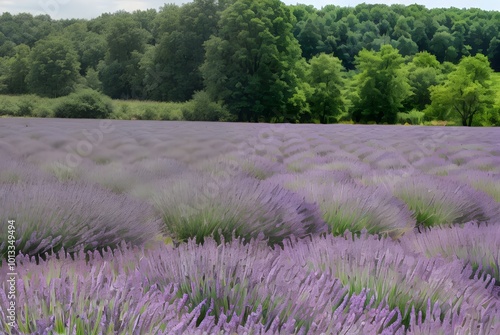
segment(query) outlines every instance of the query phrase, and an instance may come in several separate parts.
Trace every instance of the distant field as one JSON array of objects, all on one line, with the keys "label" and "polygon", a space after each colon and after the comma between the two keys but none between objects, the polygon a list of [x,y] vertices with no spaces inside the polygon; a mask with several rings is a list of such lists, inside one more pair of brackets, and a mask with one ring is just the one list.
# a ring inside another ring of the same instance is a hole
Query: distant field
[{"label": "distant field", "polygon": [[[327,125],[280,125],[188,122],[118,121],[3,118],[0,123],[0,223],[0,311],[8,311],[10,283],[3,279],[8,272],[17,271],[16,298],[19,333],[136,334],[337,334],[341,333],[370,334],[476,334],[478,328],[492,334],[500,334],[500,128]],[[18,256],[17,267],[8,256],[9,245],[32,258]],[[14,334],[5,316],[0,321],[0,333]]]}]

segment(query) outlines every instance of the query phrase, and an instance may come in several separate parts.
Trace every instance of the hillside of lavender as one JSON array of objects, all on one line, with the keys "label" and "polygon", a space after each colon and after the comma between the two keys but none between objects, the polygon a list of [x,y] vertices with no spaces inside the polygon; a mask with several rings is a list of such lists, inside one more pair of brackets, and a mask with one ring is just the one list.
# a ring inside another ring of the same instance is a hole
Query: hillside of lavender
[{"label": "hillside of lavender", "polygon": [[[96,120],[76,120],[3,118],[0,127],[0,334],[431,334],[500,334],[500,129],[491,128],[419,127],[407,126],[254,124]],[[16,246],[16,325],[11,324],[8,249],[12,245]],[[15,220],[15,243],[9,243],[9,224]]]}]

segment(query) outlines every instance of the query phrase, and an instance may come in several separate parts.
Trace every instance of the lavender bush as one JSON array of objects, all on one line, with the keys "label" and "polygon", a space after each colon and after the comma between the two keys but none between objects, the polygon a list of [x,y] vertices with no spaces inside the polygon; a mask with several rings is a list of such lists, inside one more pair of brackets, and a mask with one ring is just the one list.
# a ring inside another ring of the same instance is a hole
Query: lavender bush
[{"label": "lavender bush", "polygon": [[428,257],[441,256],[452,260],[456,258],[463,260],[472,265],[474,269],[479,269],[489,274],[500,283],[500,226],[495,222],[487,226],[470,223],[466,224],[462,227],[458,226],[445,227],[441,227],[429,230],[421,234],[410,234],[404,237],[401,244],[413,251],[424,254]]},{"label": "lavender bush", "polygon": [[429,227],[438,225],[456,223],[465,223],[473,220],[482,221],[488,221],[498,216],[500,208],[491,198],[482,193],[476,191],[464,184],[458,183],[448,179],[424,176],[416,176],[403,180],[394,186],[394,195],[404,201],[410,209],[414,212],[418,224],[425,227]]},{"label": "lavender bush", "polygon": [[[477,327],[493,330],[499,328],[498,307],[500,298],[493,296],[489,279],[471,275],[472,271],[452,263],[447,265],[441,261],[402,255],[397,244],[391,241],[372,239],[364,236],[358,240],[328,237],[286,245],[284,250],[272,250],[262,241],[256,240],[244,244],[238,239],[220,244],[208,237],[203,246],[191,241],[178,247],[161,246],[152,250],[128,249],[123,243],[120,249],[100,253],[78,252],[71,258],[62,252],[57,259],[53,256],[36,264],[33,258],[18,255],[18,299],[25,302],[19,309],[18,329],[21,333],[38,334],[57,332],[61,333],[108,334],[152,333],[159,334],[227,334],[236,333],[263,334],[316,334],[320,333],[421,334],[426,331],[439,329],[444,333],[475,333]],[[0,292],[0,331],[14,333],[5,322],[4,314],[8,301],[5,292],[7,283],[2,282]],[[0,267],[0,274],[5,272],[7,267]],[[360,248],[361,243],[373,249]]]},{"label": "lavender bush", "polygon": [[255,238],[262,234],[268,239],[270,244],[279,243],[285,238],[291,235],[302,236],[326,231],[326,224],[321,220],[316,206],[306,202],[299,196],[273,183],[251,179],[216,179],[201,175],[191,175],[181,176],[179,180],[172,180],[164,190],[154,198],[157,209],[161,212],[167,231],[178,241],[184,241],[190,238],[196,238],[199,242],[203,242],[204,238],[213,235],[215,239],[219,241],[221,235],[228,240],[234,235],[243,237],[247,239]]},{"label": "lavender bush", "polygon": [[493,285],[490,277],[480,280],[476,276],[476,280],[470,279],[473,269],[463,267],[460,261],[446,261],[440,258],[427,259],[405,251],[399,244],[390,240],[374,238],[368,235],[363,235],[358,239],[335,237],[317,237],[308,242],[287,245],[279,257],[292,264],[301,264],[305,271],[326,273],[330,273],[348,287],[350,293],[358,293],[368,289],[368,298],[374,297],[376,306],[381,303],[387,303],[390,309],[398,308],[402,315],[402,325],[409,326],[412,314],[425,313],[428,301],[442,303],[442,313],[448,312],[457,313],[469,306],[484,306],[493,312],[499,306],[500,300],[493,295]]},{"label": "lavender bush", "polygon": [[500,174],[496,174],[489,172],[480,171],[474,170],[459,170],[449,176],[453,178],[465,182],[477,190],[484,192],[494,199],[496,201],[500,203]]},{"label": "lavender bush", "polygon": [[390,235],[396,237],[415,227],[415,222],[404,203],[395,198],[381,189],[361,186],[351,182],[349,176],[344,173],[338,172],[313,171],[309,174],[283,176],[283,185],[299,193],[305,194],[307,200],[318,204],[323,218],[329,227],[329,231],[335,235],[341,235],[348,231],[356,233],[366,230],[370,233]]},{"label": "lavender bush", "polygon": [[46,252],[55,251],[64,248],[68,251],[73,251],[82,246],[87,250],[101,249],[110,246],[115,246],[124,240],[136,244],[142,243],[159,232],[159,224],[151,209],[147,204],[133,200],[123,195],[117,195],[91,184],[70,182],[63,184],[47,181],[34,184],[8,184],[0,185],[0,227],[0,248],[2,255],[7,251],[7,220],[16,220],[16,250],[21,253],[31,255],[40,255]]}]

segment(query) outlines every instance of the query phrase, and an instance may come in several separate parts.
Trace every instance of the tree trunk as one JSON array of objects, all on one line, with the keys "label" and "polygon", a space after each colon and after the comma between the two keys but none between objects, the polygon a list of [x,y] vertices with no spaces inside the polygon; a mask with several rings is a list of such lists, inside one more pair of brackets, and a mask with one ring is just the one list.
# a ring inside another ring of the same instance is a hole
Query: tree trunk
[{"label": "tree trunk", "polygon": [[468,126],[470,127],[472,126],[473,118],[473,114],[471,114],[468,119]]}]

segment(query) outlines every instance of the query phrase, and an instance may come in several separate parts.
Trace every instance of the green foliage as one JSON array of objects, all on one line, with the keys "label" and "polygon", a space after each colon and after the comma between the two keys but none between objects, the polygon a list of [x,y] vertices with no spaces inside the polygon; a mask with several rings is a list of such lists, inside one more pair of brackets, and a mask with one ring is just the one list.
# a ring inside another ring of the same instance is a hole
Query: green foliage
[{"label": "green foliage", "polygon": [[182,110],[187,103],[156,102],[141,101],[135,100],[114,100],[113,104],[115,108],[110,118],[127,120],[138,119],[173,120],[182,120]]},{"label": "green foliage", "polygon": [[357,122],[370,122],[394,124],[397,120],[397,114],[403,106],[402,102],[411,95],[410,85],[402,67],[404,61],[403,57],[399,54],[398,50],[389,45],[383,45],[380,52],[362,50],[357,58],[358,68],[360,72],[354,79],[355,80],[357,89],[353,98],[353,105],[351,113],[353,119]]},{"label": "green foliage", "polygon": [[429,87],[439,84],[439,76],[441,73],[440,68],[440,64],[435,57],[427,52],[422,52],[414,56],[412,60],[407,66],[408,77],[412,93],[405,102],[405,108],[412,109],[414,108],[421,111],[425,109],[427,105],[431,103]]},{"label": "green foliage", "polygon": [[222,100],[233,115],[240,121],[269,121],[274,117],[278,117],[286,114],[289,102],[293,95],[293,90],[297,85],[299,81],[296,73],[301,54],[300,46],[291,31],[294,23],[294,18],[289,9],[281,2],[277,0],[254,1],[248,0],[238,0],[222,12],[219,24],[219,32],[217,36],[213,36],[205,43],[206,57],[201,69],[207,91],[212,99],[216,101]]},{"label": "green foliage", "polygon": [[[34,16],[25,13],[14,15],[7,13],[0,15],[0,94],[36,94],[47,97],[60,97],[84,87],[99,91],[115,99],[125,99],[182,102],[189,101],[197,91],[207,91],[212,101],[222,101],[235,120],[278,122],[327,122],[350,121],[373,123],[395,123],[398,113],[415,109],[426,112],[426,119],[462,123],[461,116],[451,110],[449,101],[435,102],[430,109],[430,86],[440,86],[454,70],[461,57],[479,54],[487,56],[494,71],[500,71],[500,31],[497,12],[474,9],[428,9],[423,6],[381,5],[360,5],[353,7],[326,6],[321,9],[305,5],[288,6],[276,0],[255,1],[245,0],[195,0],[182,5],[165,5],[159,11],[153,10],[107,14],[91,20],[53,20],[47,15]],[[343,66],[351,72],[362,73],[366,71],[358,66],[364,49],[374,52],[387,52],[389,46],[398,51],[408,65],[396,70],[385,68],[356,76],[342,74],[346,79],[340,86],[342,100],[337,93],[327,94],[332,87],[320,78],[311,78],[309,61],[323,54],[340,59]],[[133,113],[116,111],[112,117],[119,118],[171,119],[169,109],[152,107],[151,113],[138,107]],[[472,120],[472,125],[498,125],[500,103],[492,107],[487,106]],[[32,115],[49,116],[52,109],[36,105]],[[182,119],[181,110],[175,106],[174,119]],[[406,78],[412,87],[410,96],[405,87]],[[17,114],[4,106],[2,114]]]},{"label": "green foliage", "polygon": [[478,54],[479,55],[465,57],[461,60],[455,71],[450,74],[445,82],[441,85],[432,87],[431,92],[432,103],[430,107],[430,111],[448,111],[457,115],[460,119],[463,126],[472,126],[475,116],[484,113],[487,109],[492,107],[494,100],[493,93],[489,86],[489,82],[492,71],[486,56]]},{"label": "green foliage", "polygon": [[342,97],[342,90],[344,85],[344,81],[342,74],[343,67],[340,60],[332,55],[321,54],[313,57],[310,61],[310,65],[307,80],[312,89],[311,95],[308,100],[309,101],[311,117],[314,120],[319,120],[320,123],[328,123],[337,122],[339,116],[345,109],[345,103]]},{"label": "green foliage", "polygon": [[129,13],[121,13],[114,18],[108,25],[106,31],[106,37],[108,48],[105,61],[100,63],[98,67],[99,71],[99,78],[102,83],[103,88],[103,92],[113,98],[142,98],[143,93],[142,82],[143,73],[140,70],[140,61],[146,49],[146,42],[151,37],[148,31],[142,28],[139,23]]},{"label": "green foliage", "polygon": [[87,118],[100,119],[107,118],[113,113],[113,106],[111,100],[98,92],[90,89],[87,89],[71,94],[63,99],[55,108],[55,117],[62,118]]},{"label": "green foliage", "polygon": [[31,92],[44,96],[51,97],[57,97],[66,95],[70,93],[74,90],[79,74],[79,67],[78,56],[70,42],[60,37],[54,36],[38,41],[32,50],[30,58],[31,66],[27,78],[28,86]]},{"label": "green foliage", "polygon": [[[4,65],[6,68],[2,71],[4,74],[4,78],[0,80],[0,91],[12,94],[22,94],[27,92],[28,88],[26,82],[26,77],[29,71],[31,65],[30,62],[30,48],[23,44],[14,47],[15,55],[10,58],[6,58]],[[2,90],[2,80],[5,86]]]},{"label": "green foliage", "polygon": [[499,34],[490,41],[490,44],[488,50],[488,56],[490,60],[492,68],[497,72],[499,72],[500,70],[500,31]]},{"label": "green foliage", "polygon": [[422,124],[425,116],[425,113],[417,110],[412,110],[412,111],[405,113],[398,113],[397,116],[398,119],[398,123],[405,124],[407,123],[413,125],[418,125]]},{"label": "green foliage", "polygon": [[12,116],[16,115],[17,111],[17,105],[9,99],[5,99],[5,97],[2,97],[2,99],[0,99],[0,116]]},{"label": "green foliage", "polygon": [[151,60],[146,70],[146,85],[152,87],[150,94],[151,98],[172,101],[186,101],[192,98],[195,91],[203,90],[203,79],[199,68],[204,60],[205,54],[203,44],[211,35],[216,33],[220,14],[225,6],[223,1],[205,0],[196,0],[181,7],[171,6],[165,6],[159,16],[159,23],[163,28],[159,30],[158,42]]},{"label": "green foliage", "polygon": [[29,96],[28,97],[24,97],[19,101],[18,105],[18,109],[16,115],[21,117],[32,116],[35,106],[33,99],[32,98],[31,100]]},{"label": "green foliage", "polygon": [[96,70],[92,68],[88,68],[85,76],[86,86],[96,91],[101,91],[102,85],[101,81],[99,79],[99,74]]},{"label": "green foliage", "polygon": [[53,116],[54,105],[58,103],[60,99],[41,98],[41,97],[34,95],[21,95],[17,96],[9,95],[2,95],[0,98],[0,116],[4,115],[7,116],[22,116],[45,117],[49,117]]},{"label": "green foliage", "polygon": [[230,117],[228,110],[220,103],[212,101],[209,96],[205,91],[201,91],[195,93],[192,100],[188,103],[184,104],[182,110],[182,114],[184,119],[190,121],[227,121]]}]

